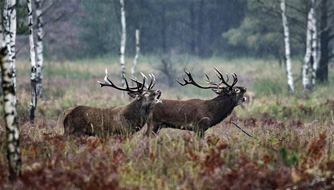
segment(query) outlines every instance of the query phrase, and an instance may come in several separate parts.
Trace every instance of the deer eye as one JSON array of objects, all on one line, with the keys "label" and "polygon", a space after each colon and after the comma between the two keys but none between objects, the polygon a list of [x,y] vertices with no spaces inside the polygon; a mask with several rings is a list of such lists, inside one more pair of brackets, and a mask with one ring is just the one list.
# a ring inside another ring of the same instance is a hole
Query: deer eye
[{"label": "deer eye", "polygon": [[240,89],[235,89],[235,92],[238,93],[240,92]]}]

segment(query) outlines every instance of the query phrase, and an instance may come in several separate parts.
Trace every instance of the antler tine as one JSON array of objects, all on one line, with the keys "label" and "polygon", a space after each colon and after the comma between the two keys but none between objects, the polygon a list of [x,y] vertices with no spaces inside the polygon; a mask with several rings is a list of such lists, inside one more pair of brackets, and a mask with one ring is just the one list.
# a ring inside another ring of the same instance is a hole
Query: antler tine
[{"label": "antler tine", "polygon": [[140,91],[144,91],[142,90],[146,87],[145,84],[147,78],[145,74],[141,72],[140,72],[143,77],[143,80],[142,85],[140,89]]},{"label": "antler tine", "polygon": [[216,72],[217,77],[221,80],[224,80],[223,74],[216,68],[214,68]]},{"label": "antler tine", "polygon": [[234,80],[231,86],[232,87],[238,82],[238,78],[235,72],[234,74],[233,72],[232,76]]},{"label": "antler tine", "polygon": [[154,74],[149,74],[149,75],[151,79],[150,83],[147,89],[149,90],[153,88],[155,85],[155,78]]},{"label": "antler tine", "polygon": [[191,84],[200,88],[205,89],[216,88],[216,86],[214,85],[208,86],[206,87],[202,86],[195,82],[190,72],[188,72],[185,68],[184,71],[188,77],[188,79],[183,78],[184,82],[185,83],[183,83],[178,80],[176,81],[182,86],[184,86],[188,84]]},{"label": "antler tine", "polygon": [[107,86],[112,87],[118,90],[132,92],[138,92],[139,88],[138,86],[135,88],[133,88],[129,87],[129,85],[127,79],[124,77],[125,82],[126,86],[125,88],[120,87],[116,85],[109,79],[107,69],[105,69],[106,76],[104,78],[104,83],[103,83],[99,81],[97,82],[99,83],[101,87]]},{"label": "antler tine", "polygon": [[227,76],[227,81],[225,81],[225,80],[222,73],[216,68],[214,68],[216,72],[218,77],[221,81],[221,84],[225,84],[226,86],[231,88],[233,86],[231,86],[227,83],[228,79],[228,78]]},{"label": "antler tine", "polygon": [[[188,84],[188,80],[186,80],[183,76],[183,79],[185,83],[180,82],[177,78],[176,81],[182,86],[186,86],[184,85]],[[184,69],[184,71],[188,76],[189,77],[188,73],[190,72],[186,71],[186,69]],[[190,75],[190,77],[191,77],[191,76]]]},{"label": "antler tine", "polygon": [[130,77],[131,81],[135,82],[137,85],[137,87],[131,87],[132,89],[141,88],[143,85],[143,83],[138,81],[136,77],[131,77],[131,79]]},{"label": "antler tine", "polygon": [[212,82],[207,74],[205,74],[205,78],[206,76],[205,81],[209,84],[219,86],[217,83]]},{"label": "antler tine", "polygon": [[226,82],[230,81],[229,80],[229,77],[227,73],[226,74]]},{"label": "antler tine", "polygon": [[103,83],[99,81],[98,82],[102,88],[104,86],[109,86],[113,87],[114,85],[110,79],[108,77],[108,72],[106,68],[105,70],[105,74],[106,74],[104,78],[104,83]]},{"label": "antler tine", "polygon": [[[145,74],[141,72],[141,74],[143,77],[143,82],[138,81],[136,78],[131,78],[132,81],[136,83],[138,88],[140,88],[140,90],[144,90],[145,87],[148,90],[152,89],[155,85],[155,76],[153,74],[149,74],[149,76],[151,79],[150,83],[147,87],[145,84],[145,82],[147,78]],[[131,89],[133,89],[132,87]]]}]

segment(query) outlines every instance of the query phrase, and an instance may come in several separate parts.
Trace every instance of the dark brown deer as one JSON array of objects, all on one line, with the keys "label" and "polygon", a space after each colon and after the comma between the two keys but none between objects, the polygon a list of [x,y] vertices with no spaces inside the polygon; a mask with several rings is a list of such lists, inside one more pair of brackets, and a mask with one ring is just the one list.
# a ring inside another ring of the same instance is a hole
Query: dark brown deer
[{"label": "dark brown deer", "polygon": [[106,71],[106,75],[104,79],[104,83],[98,81],[102,87],[106,86],[114,88],[118,90],[128,92],[129,96],[133,97],[134,99],[131,103],[125,106],[121,106],[108,108],[100,108],[84,106],[77,106],[65,111],[62,117],[62,123],[60,124],[64,126],[64,134],[85,135],[108,136],[112,134],[131,134],[141,129],[147,121],[148,117],[151,117],[152,110],[157,104],[161,102],[160,98],[161,94],[161,90],[151,90],[155,84],[155,76],[150,75],[151,79],[150,84],[146,87],[145,82],[146,77],[143,75],[143,82],[140,82],[135,79],[130,79],[138,85],[134,87],[130,87],[127,80],[125,79],[126,86],[124,88],[115,85],[108,77],[107,70]]},{"label": "dark brown deer", "polygon": [[188,79],[183,78],[184,83],[178,81],[179,84],[183,86],[191,84],[199,88],[213,90],[218,96],[210,100],[192,99],[183,101],[173,100],[162,100],[162,103],[156,106],[153,112],[153,117],[148,122],[148,127],[146,135],[149,135],[152,131],[156,134],[160,128],[174,128],[194,131],[200,137],[204,137],[204,134],[207,129],[217,124],[229,116],[235,107],[245,101],[244,95],[247,88],[235,86],[238,80],[236,73],[232,74],[234,80],[230,86],[228,83],[228,76],[225,82],[224,77],[219,70],[215,68],[215,70],[220,81],[217,83],[212,82],[209,77],[205,74],[208,86],[202,86],[195,82],[191,74],[185,70]]}]

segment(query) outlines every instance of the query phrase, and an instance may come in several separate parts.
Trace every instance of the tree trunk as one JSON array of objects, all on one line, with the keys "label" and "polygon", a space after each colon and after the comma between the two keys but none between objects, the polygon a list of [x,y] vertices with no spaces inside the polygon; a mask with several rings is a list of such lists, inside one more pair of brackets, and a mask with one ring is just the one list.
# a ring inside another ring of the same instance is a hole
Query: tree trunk
[{"label": "tree trunk", "polygon": [[283,26],[284,32],[285,53],[286,68],[288,87],[289,95],[293,95],[294,93],[294,89],[293,78],[291,68],[290,49],[290,44],[288,22],[286,14],[286,0],[281,0],[282,19]]},{"label": "tree trunk", "polygon": [[[10,47],[9,52],[9,56],[11,68],[13,71],[13,80],[14,90],[16,91],[16,50],[16,42],[15,44],[16,38],[17,23],[16,4],[16,0],[9,0],[8,12],[9,14],[9,30],[10,38],[9,45]],[[15,100],[16,102],[16,97]]]},{"label": "tree trunk", "polygon": [[313,52],[315,52],[315,50],[313,48],[313,37],[314,29],[313,25],[314,13],[313,2],[308,13],[307,19],[306,36],[306,50],[304,59],[303,70],[302,75],[303,73],[303,89],[304,93],[308,93],[311,89],[310,80],[310,73],[311,67],[314,63],[314,57],[315,59]]},{"label": "tree trunk", "polygon": [[36,77],[36,92],[38,97],[41,97],[42,95],[42,82],[43,74],[42,76],[43,60],[43,27],[42,12],[41,7],[42,3],[41,0],[37,0],[35,1],[36,7],[37,27],[37,34],[36,53]]},{"label": "tree trunk", "polygon": [[136,56],[135,54],[133,65],[131,69],[131,73],[132,77],[134,77],[135,71],[137,64],[139,56],[140,50],[140,33],[139,29],[136,29],[135,35],[136,41]]},{"label": "tree trunk", "polygon": [[[121,83],[124,88],[125,86],[125,73],[126,75],[125,68],[125,60],[124,56],[126,43],[126,22],[124,6],[124,0],[120,0],[121,10],[121,26],[122,30],[121,34],[120,51],[120,56],[121,74]],[[122,99],[124,96],[124,92],[122,92]]]},{"label": "tree trunk", "polygon": [[29,37],[30,54],[31,72],[31,99],[29,111],[30,121],[33,122],[34,122],[35,116],[35,111],[37,103],[36,84],[36,60],[35,55],[36,55],[34,43],[33,30],[33,24],[32,5],[31,0],[27,0],[28,13],[28,17]]},{"label": "tree trunk", "polygon": [[312,34],[312,53],[313,63],[311,59],[311,63],[312,70],[312,72],[311,79],[312,88],[313,90],[316,84],[316,73],[318,66],[319,62],[319,58],[318,49],[319,49],[318,42],[319,40],[318,36],[317,21],[315,5],[315,0],[312,0],[312,7],[313,11],[312,22],[313,33]]},{"label": "tree trunk", "polygon": [[9,59],[9,52],[6,46],[3,47],[0,47],[0,63],[2,74],[1,72],[2,80],[2,87],[4,96],[3,97],[4,104],[3,105],[5,119],[7,143],[6,148],[7,146],[7,158],[9,166],[9,176],[10,180],[16,180],[21,174],[21,157],[19,145],[19,139],[20,139],[16,106],[16,94],[13,81],[14,74],[10,63],[7,59]]},{"label": "tree trunk", "polygon": [[321,13],[320,22],[320,55],[319,66],[317,70],[317,78],[319,82],[324,83],[328,82],[328,72],[329,52],[329,38],[328,19],[328,13],[327,4],[328,4],[327,0],[322,0],[320,6]]},{"label": "tree trunk", "polygon": [[[16,54],[15,48],[16,32],[16,25],[17,27],[16,21],[17,23],[16,14],[16,0],[6,0],[4,5],[3,14],[3,21],[4,39],[4,43],[7,47],[8,51],[8,59],[6,59],[10,65],[14,75],[13,80],[14,89],[16,92],[16,58],[15,60]],[[16,102],[16,97],[15,100]]]}]

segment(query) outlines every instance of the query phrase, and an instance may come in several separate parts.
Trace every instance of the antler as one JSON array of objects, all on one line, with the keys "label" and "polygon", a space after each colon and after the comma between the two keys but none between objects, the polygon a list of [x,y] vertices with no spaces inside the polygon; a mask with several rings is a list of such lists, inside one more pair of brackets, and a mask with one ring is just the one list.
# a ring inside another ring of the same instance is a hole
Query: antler
[{"label": "antler", "polygon": [[217,75],[221,82],[221,84],[225,84],[227,87],[231,88],[237,83],[238,79],[236,74],[234,73],[232,74],[233,80],[232,86],[231,84],[230,86],[227,82],[229,81],[229,78],[227,74],[226,73],[227,79],[225,82],[223,74],[216,68],[214,68],[217,74]]},{"label": "antler", "polygon": [[[143,89],[145,85],[145,76],[142,83],[140,82],[136,82],[137,80],[133,81],[137,83],[137,87],[129,87],[128,81],[124,77],[125,83],[125,88],[115,85],[109,78],[108,73],[106,68],[105,70],[106,76],[104,78],[104,83],[103,83],[99,81],[98,82],[101,86],[102,87],[107,86],[112,87],[118,90],[130,92],[139,92],[143,91]],[[133,80],[132,78],[131,80]]]},{"label": "antler", "polygon": [[229,88],[231,88],[237,83],[238,79],[236,74],[234,72],[232,75],[233,79],[234,79],[232,84],[230,86],[227,82],[229,81],[229,77],[226,73],[226,82],[223,75],[217,68],[214,68],[216,72],[217,76],[220,80],[220,82],[218,83],[212,82],[207,74],[205,74],[205,81],[210,85],[208,86],[202,86],[195,82],[190,72],[189,72],[185,70],[184,71],[188,77],[188,79],[184,78],[183,79],[184,83],[183,83],[178,80],[177,81],[180,85],[184,86],[188,84],[191,84],[200,88],[205,89],[215,89],[220,88],[221,83],[222,84],[224,84]]},{"label": "antler", "polygon": [[[144,87],[148,90],[150,90],[154,87],[155,83],[155,76],[153,74],[149,74],[149,76],[151,79],[150,84],[147,86],[144,85],[146,84],[139,82],[136,78],[132,78],[130,79],[138,85],[136,86],[140,86],[141,88],[145,88]],[[146,75],[145,75],[141,72],[142,77],[143,76],[145,82],[145,79],[147,79]]]},{"label": "antler", "polygon": [[190,72],[189,72],[184,69],[184,71],[188,77],[188,79],[183,78],[184,82],[185,83],[183,83],[178,80],[176,81],[182,86],[184,86],[188,84],[191,84],[200,88],[205,89],[217,88],[217,84],[214,83],[210,81],[209,77],[205,73],[206,79],[207,77],[206,81],[211,85],[207,86],[202,86],[197,83],[194,81],[192,76]]}]

